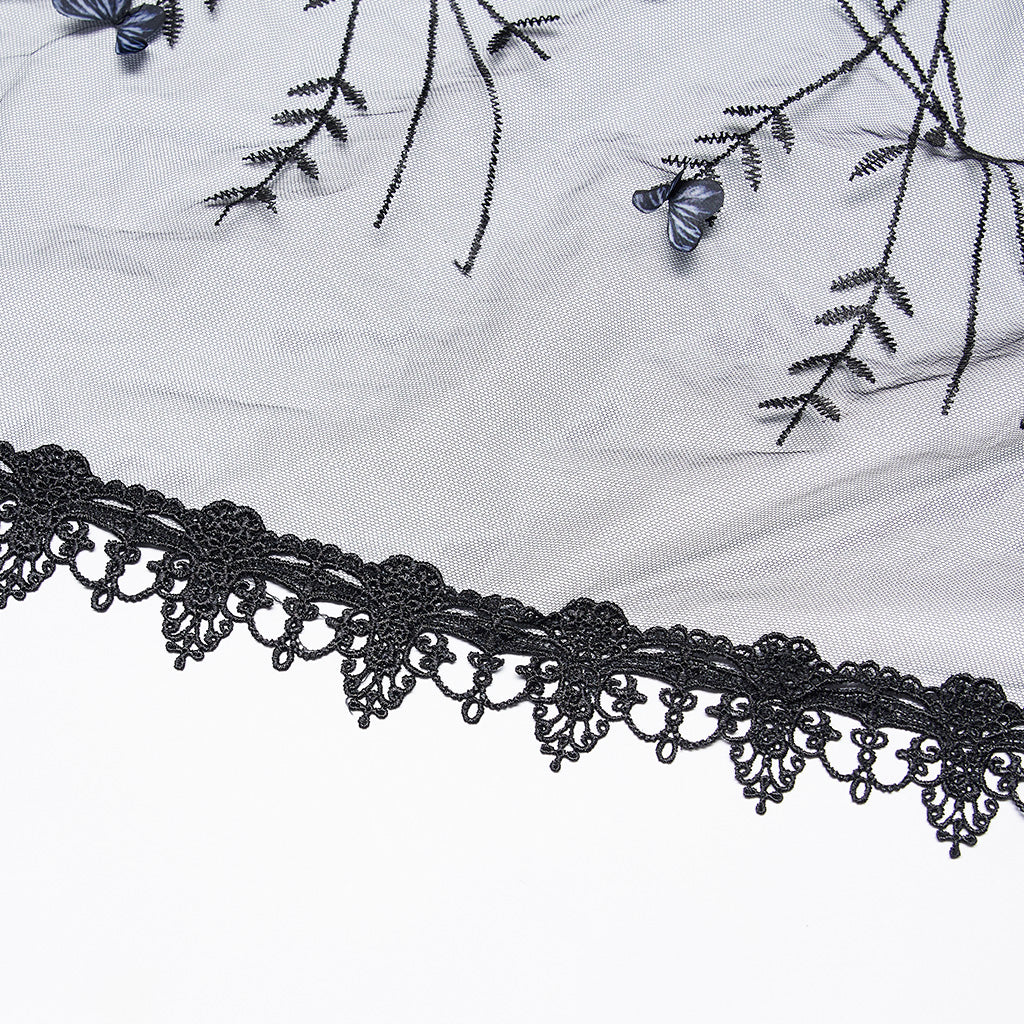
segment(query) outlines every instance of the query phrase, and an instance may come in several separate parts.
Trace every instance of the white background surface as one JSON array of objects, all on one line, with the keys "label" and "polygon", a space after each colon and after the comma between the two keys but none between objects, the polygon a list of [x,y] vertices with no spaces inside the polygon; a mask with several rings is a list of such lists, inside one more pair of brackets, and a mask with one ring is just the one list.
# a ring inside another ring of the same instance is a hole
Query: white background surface
[{"label": "white background surface", "polygon": [[783,804],[758,817],[735,783],[724,745],[659,766],[649,749],[615,730],[592,754],[554,776],[535,747],[528,709],[487,716],[474,729],[463,724],[456,705],[422,687],[390,718],[362,732],[348,713],[334,668],[270,669],[268,653],[238,633],[204,663],[177,674],[162,647],[156,603],[91,613],[88,595],[62,573],[25,601],[0,612],[0,822],[0,1017],[15,1024],[282,1024],[286,1022],[537,1022],[705,1019],[775,1022],[993,1019],[1014,1003],[1024,893],[1018,883],[1024,821],[1005,805],[979,846],[952,862],[927,826],[917,792],[875,796],[862,808],[812,764]]}]

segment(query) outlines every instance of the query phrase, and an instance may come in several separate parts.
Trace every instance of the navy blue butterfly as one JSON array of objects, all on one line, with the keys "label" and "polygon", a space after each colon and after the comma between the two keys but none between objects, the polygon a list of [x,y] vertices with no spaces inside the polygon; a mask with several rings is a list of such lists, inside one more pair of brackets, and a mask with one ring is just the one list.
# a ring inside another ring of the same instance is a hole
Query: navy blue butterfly
[{"label": "navy blue butterfly", "polygon": [[668,236],[671,246],[682,252],[690,252],[696,247],[709,220],[721,209],[724,199],[724,190],[718,182],[710,178],[685,180],[681,172],[670,181],[649,189],[634,192],[632,200],[634,207],[643,212],[652,212],[668,202]]},{"label": "navy blue butterfly", "polygon": [[131,10],[131,0],[52,0],[53,6],[60,14],[92,23],[99,26],[114,27],[117,31],[115,50],[120,54],[127,54],[141,51],[158,35],[163,25],[164,11],[162,7],[150,4],[144,4]]}]

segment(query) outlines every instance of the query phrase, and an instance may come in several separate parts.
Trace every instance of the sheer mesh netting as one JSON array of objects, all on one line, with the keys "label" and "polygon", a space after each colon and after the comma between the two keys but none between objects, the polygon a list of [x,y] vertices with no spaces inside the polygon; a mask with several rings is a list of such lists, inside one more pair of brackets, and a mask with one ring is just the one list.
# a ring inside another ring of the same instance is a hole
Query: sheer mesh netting
[{"label": "sheer mesh netting", "polygon": [[470,724],[487,712],[530,705],[536,738],[555,769],[591,750],[614,725],[651,744],[658,759],[724,741],[745,794],[764,812],[815,759],[861,803],[873,792],[920,786],[928,820],[954,855],[984,832],[1002,800],[1022,808],[1024,404],[1023,14],[1015,0],[719,0],[496,6],[484,0],[289,3],[86,0],[23,0],[3,11],[0,276],[5,312],[0,601],[24,598],[60,568],[91,590],[93,608],[150,597],[159,607],[166,646],[180,668],[244,632],[270,649],[274,667],[333,658],[361,726],[388,715],[422,682],[456,702]]}]

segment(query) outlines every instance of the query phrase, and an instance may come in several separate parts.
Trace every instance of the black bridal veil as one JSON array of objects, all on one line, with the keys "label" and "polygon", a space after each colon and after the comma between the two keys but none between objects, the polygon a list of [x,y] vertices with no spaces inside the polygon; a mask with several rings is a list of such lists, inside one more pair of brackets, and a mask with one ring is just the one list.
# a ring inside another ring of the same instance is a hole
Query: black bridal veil
[{"label": "black bridal veil", "polygon": [[[2,282],[6,315],[4,443],[0,451],[0,599],[24,599],[56,571],[73,573],[98,609],[151,597],[167,649],[181,668],[248,633],[282,670],[301,660],[336,659],[349,706],[367,726],[427,684],[459,705],[463,719],[529,704],[536,741],[555,769],[591,750],[614,726],[650,744],[659,760],[723,741],[745,794],[763,813],[815,759],[861,803],[873,792],[919,786],[927,819],[954,856],[983,833],[1003,800],[1023,808],[1022,516],[1023,90],[1008,41],[1024,36],[1024,17],[1010,0],[735,2],[708,7],[671,0],[500,10],[484,0],[275,5],[160,3],[141,15],[95,0],[76,14],[63,2],[15,5],[5,16]],[[125,55],[129,19],[162,30]]]}]

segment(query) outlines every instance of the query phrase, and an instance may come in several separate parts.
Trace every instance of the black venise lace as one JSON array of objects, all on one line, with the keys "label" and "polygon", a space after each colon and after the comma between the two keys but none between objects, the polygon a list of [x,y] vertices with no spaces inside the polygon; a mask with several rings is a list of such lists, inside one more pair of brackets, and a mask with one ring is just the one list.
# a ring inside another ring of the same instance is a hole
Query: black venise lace
[{"label": "black venise lace", "polygon": [[[616,722],[653,747],[659,762],[724,740],[745,795],[761,813],[791,790],[808,761],[815,760],[861,804],[872,794],[919,786],[928,822],[954,858],[987,830],[1003,800],[1024,811],[1024,713],[994,680],[957,673],[936,687],[873,662],[828,664],[808,640],[772,633],[747,646],[681,626],[642,629],[629,623],[618,605],[581,598],[548,615],[511,598],[453,589],[434,566],[400,555],[376,565],[328,544],[270,532],[254,510],[221,500],[196,510],[145,487],[98,479],[81,453],[49,445],[22,452],[0,442],[0,608],[33,592],[63,564],[92,593],[91,607],[102,612],[115,602],[160,597],[163,635],[179,669],[215,650],[240,625],[271,651],[274,668],[337,655],[347,702],[362,727],[398,708],[421,680],[459,704],[464,721],[477,724],[485,712],[531,705],[535,737],[554,770],[592,750]],[[464,661],[474,670],[467,685],[457,686],[453,667]]]}]

